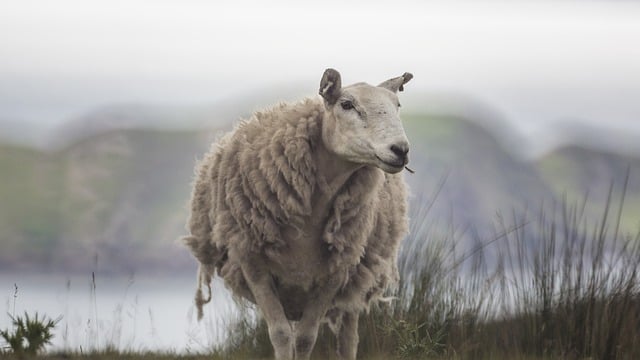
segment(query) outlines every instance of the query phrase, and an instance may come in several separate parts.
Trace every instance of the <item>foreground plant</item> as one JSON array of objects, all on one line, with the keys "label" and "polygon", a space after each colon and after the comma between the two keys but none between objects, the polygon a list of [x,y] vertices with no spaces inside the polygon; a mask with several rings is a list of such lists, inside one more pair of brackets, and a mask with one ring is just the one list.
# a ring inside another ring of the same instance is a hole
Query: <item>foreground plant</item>
[{"label": "foreground plant", "polygon": [[4,339],[15,354],[21,354],[34,355],[43,349],[46,345],[50,344],[53,337],[52,331],[61,319],[60,317],[54,320],[49,318],[46,315],[39,318],[37,311],[32,319],[26,311],[24,317],[18,316],[15,317],[9,314],[14,328],[11,333],[9,329],[0,331],[0,335]]}]

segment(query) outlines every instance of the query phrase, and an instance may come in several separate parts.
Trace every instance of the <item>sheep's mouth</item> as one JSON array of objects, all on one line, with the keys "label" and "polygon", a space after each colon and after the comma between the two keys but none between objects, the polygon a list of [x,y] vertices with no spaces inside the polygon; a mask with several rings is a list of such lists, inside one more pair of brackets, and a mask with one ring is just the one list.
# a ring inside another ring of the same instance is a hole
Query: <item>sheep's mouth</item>
[{"label": "sheep's mouth", "polygon": [[387,161],[376,155],[376,157],[380,162],[389,167],[395,169],[393,170],[401,171],[405,166],[405,160],[403,159],[398,159],[398,161]]}]

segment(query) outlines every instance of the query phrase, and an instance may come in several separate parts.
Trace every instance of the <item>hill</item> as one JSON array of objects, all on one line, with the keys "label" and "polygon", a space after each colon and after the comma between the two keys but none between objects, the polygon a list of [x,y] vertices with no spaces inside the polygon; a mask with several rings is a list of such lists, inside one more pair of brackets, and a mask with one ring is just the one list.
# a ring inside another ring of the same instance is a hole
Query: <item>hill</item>
[{"label": "hill", "polygon": [[1,187],[0,192],[2,226],[0,231],[3,247],[0,263],[3,268],[28,269],[36,268],[45,269],[87,270],[97,264],[106,271],[132,271],[143,268],[156,261],[169,270],[184,264],[188,257],[184,255],[182,264],[173,264],[174,255],[181,253],[174,242],[183,227],[193,168],[197,157],[208,148],[209,134],[192,131],[116,130],[85,138],[54,152],[44,152],[21,147],[0,146]]},{"label": "hill", "polygon": [[[84,271],[97,268],[103,271],[134,272],[146,270],[191,271],[195,263],[176,240],[183,233],[194,163],[208,149],[214,130],[192,130],[125,128],[110,128],[105,130],[89,132],[87,136],[71,138],[71,142],[48,151],[8,144],[0,145],[0,237],[3,249],[0,253],[0,268],[21,270]],[[491,237],[497,215],[538,211],[545,204],[558,203],[566,197],[570,202],[579,201],[588,193],[589,213],[595,216],[602,214],[611,182],[616,185],[614,195],[619,196],[628,168],[629,176],[623,224],[624,231],[636,231],[640,226],[640,158],[576,146],[560,148],[537,159],[527,160],[514,155],[517,151],[506,149],[493,133],[469,119],[447,115],[414,115],[405,116],[406,129],[412,144],[410,165],[416,174],[405,174],[412,188],[412,207],[415,211],[414,222],[427,222],[431,232],[447,231],[453,226],[464,228],[470,237]],[[419,218],[417,209],[431,201],[443,177],[445,181],[427,220]]]}]

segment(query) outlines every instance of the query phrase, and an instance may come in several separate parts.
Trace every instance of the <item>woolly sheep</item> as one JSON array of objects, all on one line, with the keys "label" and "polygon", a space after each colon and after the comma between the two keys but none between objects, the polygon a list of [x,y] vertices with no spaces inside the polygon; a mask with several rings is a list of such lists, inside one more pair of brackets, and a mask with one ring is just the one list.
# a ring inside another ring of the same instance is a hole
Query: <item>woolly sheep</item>
[{"label": "woolly sheep", "polygon": [[[362,82],[342,88],[340,72],[328,68],[321,79],[319,97],[309,98],[293,104],[285,103],[255,114],[217,142],[197,166],[188,229],[190,234],[183,239],[200,264],[196,297],[198,316],[202,318],[202,306],[211,300],[211,279],[217,273],[233,293],[256,304],[267,323],[269,336],[277,359],[308,359],[315,344],[320,323],[327,322],[337,337],[337,353],[340,358],[355,359],[358,341],[357,325],[360,312],[368,309],[373,302],[384,300],[384,293],[399,279],[396,261],[399,243],[408,230],[406,188],[401,172],[408,162],[409,143],[401,123],[397,93],[413,76],[408,73],[374,86]],[[205,285],[208,293],[203,295]]]}]

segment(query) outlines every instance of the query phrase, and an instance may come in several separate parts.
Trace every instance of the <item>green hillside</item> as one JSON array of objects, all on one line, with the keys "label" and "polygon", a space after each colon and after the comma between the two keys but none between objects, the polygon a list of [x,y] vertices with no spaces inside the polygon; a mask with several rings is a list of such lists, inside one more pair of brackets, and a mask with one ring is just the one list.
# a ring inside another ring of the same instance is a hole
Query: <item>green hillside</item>
[{"label": "green hillside", "polygon": [[540,206],[540,199],[555,196],[548,185],[541,177],[536,167],[511,155],[489,132],[480,126],[464,119],[446,116],[433,117],[413,116],[407,119],[406,126],[412,145],[410,153],[411,165],[421,170],[408,178],[414,193],[431,194],[443,176],[447,177],[434,209],[435,215],[462,226],[469,226],[481,232],[488,232],[497,212],[509,213],[513,210]]},{"label": "green hillside", "polygon": [[[3,247],[0,253],[0,268],[64,270],[83,271],[97,267],[105,271],[138,271],[142,269],[191,270],[195,263],[176,239],[183,234],[194,164],[208,148],[213,134],[208,131],[139,130],[109,130],[81,139],[51,153],[23,147],[0,145],[0,238]],[[404,124],[412,144],[410,166],[416,174],[405,174],[411,186],[413,210],[428,201],[444,177],[446,181],[429,215],[433,231],[453,225],[471,229],[476,234],[490,236],[497,214],[536,212],[541,206],[560,201],[566,196],[570,202],[578,201],[588,192],[589,216],[601,216],[610,184],[614,180],[618,200],[626,168],[631,169],[623,217],[623,231],[636,231],[640,226],[640,159],[577,147],[561,149],[532,162],[522,160],[503,147],[489,131],[466,119],[447,116],[407,115]]]},{"label": "green hillside", "polygon": [[144,260],[165,259],[178,233],[183,227],[192,174],[197,154],[202,154],[208,146],[207,134],[187,131],[179,132],[166,132],[146,130],[120,130],[84,139],[55,152],[46,153],[24,148],[5,146],[0,149],[0,173],[1,219],[0,237],[5,247],[0,256],[1,267],[30,268],[34,266],[49,268],[68,267],[76,270],[92,266],[96,260],[108,268],[127,270],[131,264]]},{"label": "green hillside", "polygon": [[[51,250],[60,240],[59,236],[61,229],[60,215],[57,210],[61,197],[59,190],[61,182],[60,169],[57,163],[47,155],[31,149],[11,146],[0,146],[0,215],[0,228],[3,247],[2,254],[22,254],[25,258],[43,260]],[[12,260],[11,256],[2,256],[3,264]]]},{"label": "green hillside", "polygon": [[576,202],[580,203],[587,199],[585,212],[591,217],[597,218],[602,216],[605,204],[609,195],[609,188],[612,187],[611,199],[616,215],[624,192],[623,210],[621,217],[622,228],[626,233],[640,230],[640,158],[594,150],[583,147],[569,146],[558,150],[539,159],[536,165],[544,179],[552,188],[557,197],[567,197],[569,202]]}]

